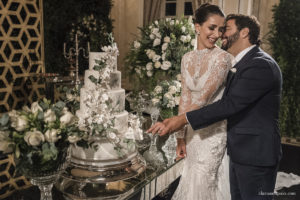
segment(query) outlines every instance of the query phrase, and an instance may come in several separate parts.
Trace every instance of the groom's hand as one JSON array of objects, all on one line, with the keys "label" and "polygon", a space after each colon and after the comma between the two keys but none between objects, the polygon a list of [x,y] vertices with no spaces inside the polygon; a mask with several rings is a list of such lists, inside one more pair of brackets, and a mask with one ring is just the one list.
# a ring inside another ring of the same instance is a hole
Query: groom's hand
[{"label": "groom's hand", "polygon": [[181,129],[188,123],[186,119],[185,113],[181,115],[172,117],[173,118],[169,118],[163,121],[163,123],[165,126],[159,134],[161,136],[172,133]]}]

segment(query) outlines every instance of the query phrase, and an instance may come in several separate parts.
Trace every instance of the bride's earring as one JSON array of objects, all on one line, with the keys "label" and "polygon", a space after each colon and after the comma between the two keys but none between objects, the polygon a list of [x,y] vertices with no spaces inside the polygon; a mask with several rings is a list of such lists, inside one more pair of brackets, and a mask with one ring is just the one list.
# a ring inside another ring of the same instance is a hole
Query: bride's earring
[{"label": "bride's earring", "polygon": [[199,35],[200,35],[200,31],[197,31],[196,29],[196,34]]}]

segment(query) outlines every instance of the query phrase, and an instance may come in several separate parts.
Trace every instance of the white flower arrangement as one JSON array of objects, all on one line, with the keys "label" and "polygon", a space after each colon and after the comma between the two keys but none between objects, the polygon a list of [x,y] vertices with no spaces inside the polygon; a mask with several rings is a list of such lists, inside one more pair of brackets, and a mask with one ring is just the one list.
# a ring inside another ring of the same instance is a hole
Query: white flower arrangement
[{"label": "white flower arrangement", "polygon": [[166,109],[173,109],[179,105],[179,103],[181,92],[181,84],[180,82],[175,80],[170,80],[172,81],[163,81],[154,88],[154,90],[151,95],[152,97],[151,102],[152,100],[152,104],[160,108],[161,110]]},{"label": "white flower arrangement", "polygon": [[144,86],[150,88],[149,91],[153,90],[156,84],[167,75],[171,79],[175,79],[176,75],[180,73],[181,61],[182,56],[187,52],[192,50],[194,48],[195,42],[194,26],[191,18],[187,19],[183,18],[179,20],[173,20],[169,18],[157,20],[148,26],[141,29],[141,38],[132,43],[131,50],[127,56],[125,64],[129,69],[131,75],[137,75],[141,82],[142,80]]},{"label": "white flower arrangement", "polygon": [[[44,99],[40,102],[32,102],[30,109],[28,106],[24,106],[20,111],[13,110],[6,114],[3,114],[0,119],[0,150],[6,153],[13,152],[15,156],[19,161],[18,168],[23,168],[23,170],[30,170],[33,165],[39,165],[38,171],[49,170],[53,169],[54,165],[60,157],[62,152],[65,152],[71,143],[83,142],[78,146],[88,144],[84,142],[84,135],[77,125],[77,118],[70,112],[68,110],[64,102],[60,101],[52,105],[49,100]],[[69,140],[70,137],[76,137],[78,140]]]}]

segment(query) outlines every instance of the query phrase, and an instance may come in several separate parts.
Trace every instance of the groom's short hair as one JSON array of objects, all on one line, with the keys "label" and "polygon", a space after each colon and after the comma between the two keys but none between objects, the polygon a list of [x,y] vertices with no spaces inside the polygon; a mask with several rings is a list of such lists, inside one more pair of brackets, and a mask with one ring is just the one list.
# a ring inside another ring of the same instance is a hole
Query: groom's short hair
[{"label": "groom's short hair", "polygon": [[240,31],[244,28],[248,28],[249,30],[249,41],[251,44],[255,44],[259,45],[261,42],[259,38],[260,32],[260,24],[255,16],[249,16],[241,14],[229,14],[226,18],[226,22],[229,20],[234,20],[238,30]]}]

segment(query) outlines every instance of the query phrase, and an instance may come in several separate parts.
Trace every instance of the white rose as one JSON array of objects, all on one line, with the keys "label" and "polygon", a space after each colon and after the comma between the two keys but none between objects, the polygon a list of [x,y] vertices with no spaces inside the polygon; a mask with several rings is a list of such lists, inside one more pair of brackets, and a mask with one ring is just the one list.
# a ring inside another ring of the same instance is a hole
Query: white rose
[{"label": "white rose", "polygon": [[176,20],[176,24],[179,24],[179,22],[180,21]]},{"label": "white rose", "polygon": [[171,62],[167,61],[163,61],[163,63],[161,67],[163,70],[168,70],[171,66]]},{"label": "white rose", "polygon": [[191,36],[188,34],[186,37],[186,41],[188,42],[191,41]]},{"label": "white rose", "polygon": [[22,110],[26,112],[30,112],[31,111],[29,107],[26,105],[27,106],[23,106],[22,109]]},{"label": "white rose", "polygon": [[26,117],[21,115],[22,116],[15,117],[17,118],[12,118],[11,121],[12,121],[11,126],[17,130],[18,131],[24,131],[26,128],[28,124],[27,118]]},{"label": "white rose", "polygon": [[161,44],[161,40],[158,38],[156,38],[153,42],[153,47],[154,47]]},{"label": "white rose", "polygon": [[71,143],[75,143],[79,141],[81,139],[77,136],[73,135],[74,136],[68,136],[68,141]]},{"label": "white rose", "polygon": [[166,58],[166,53],[163,53],[162,56],[162,57],[163,62]]},{"label": "white rose", "polygon": [[179,105],[180,100],[180,96],[176,96],[175,99],[175,104],[178,105]]},{"label": "white rose", "polygon": [[148,77],[152,77],[153,73],[152,71],[147,71],[147,75]]},{"label": "white rose", "polygon": [[155,19],[155,24],[158,25],[158,21],[156,20]]},{"label": "white rose", "polygon": [[109,96],[108,95],[104,93],[102,96],[101,96],[103,101],[105,101],[109,100]]},{"label": "white rose", "polygon": [[142,45],[137,41],[134,41],[134,48],[137,49]]},{"label": "white rose", "polygon": [[38,110],[43,111],[41,107],[39,106],[38,102],[33,102],[31,105],[31,109],[32,113],[36,114],[38,111]]},{"label": "white rose", "polygon": [[168,47],[168,43],[164,43],[162,46],[162,51],[165,51]]},{"label": "white rose", "polygon": [[150,34],[150,39],[152,39],[152,41],[155,37],[155,35],[154,34]]},{"label": "white rose", "polygon": [[175,86],[173,85],[169,87],[169,91],[171,94],[175,94],[177,90]]},{"label": "white rose", "polygon": [[151,99],[153,105],[157,105],[160,101],[160,100],[156,98],[152,98],[154,99]]},{"label": "white rose", "polygon": [[182,79],[181,74],[177,74],[179,75],[176,75],[176,79],[179,81],[183,80]]},{"label": "white rose", "polygon": [[161,67],[161,64],[158,60],[156,63],[155,61],[154,67],[158,69],[159,68]]},{"label": "white rose", "polygon": [[177,92],[180,92],[181,88],[181,83],[178,81],[174,80],[173,82],[176,84]]},{"label": "white rose", "polygon": [[157,33],[155,34],[157,38],[161,39],[161,34],[159,33]]},{"label": "white rose", "polygon": [[11,142],[7,141],[7,138],[9,138],[9,132],[0,131],[0,151],[4,151],[2,152],[7,153],[12,152],[12,150],[9,146],[10,143],[11,145]]},{"label": "white rose", "polygon": [[174,20],[171,20],[170,25],[174,25]]},{"label": "white rose", "polygon": [[136,73],[140,75],[141,75],[141,69],[137,68],[135,68]]},{"label": "white rose", "polygon": [[153,28],[152,30],[152,34],[157,35],[155,34],[159,33],[159,29],[157,28]]},{"label": "white rose", "polygon": [[66,112],[60,117],[60,121],[62,125],[67,125],[71,122],[72,122],[74,115],[70,112],[66,111],[68,112]]},{"label": "white rose", "polygon": [[155,93],[158,94],[162,92],[162,87],[160,86],[156,86],[154,90]]},{"label": "white rose", "polygon": [[153,62],[156,62],[160,60],[161,56],[157,55],[154,55],[152,59]]},{"label": "white rose", "polygon": [[117,137],[115,133],[111,132],[108,133],[109,138],[113,139],[113,140],[117,138],[115,137]]},{"label": "white rose", "polygon": [[156,53],[153,51],[151,51],[149,55],[149,58],[152,59],[156,56]]},{"label": "white rose", "polygon": [[41,143],[45,141],[44,135],[39,131],[35,129],[36,130],[30,131],[25,133],[24,139],[27,144],[33,146],[37,146],[41,144]]},{"label": "white rose", "polygon": [[165,43],[169,43],[170,41],[170,37],[166,36],[165,38],[164,36],[164,41]]},{"label": "white rose", "polygon": [[146,69],[149,71],[153,69],[153,65],[152,62],[149,62],[148,64],[147,62]]},{"label": "white rose", "polygon": [[54,143],[58,141],[61,137],[60,135],[59,137],[59,131],[56,129],[50,129],[52,130],[47,130],[45,133],[45,137],[46,141]]},{"label": "white rose", "polygon": [[164,94],[164,97],[169,100],[172,99],[172,94],[168,92]]},{"label": "white rose", "polygon": [[49,122],[50,123],[55,121],[56,120],[56,116],[54,112],[50,109],[48,109],[44,114],[44,120],[45,122]]},{"label": "white rose", "polygon": [[171,19],[172,18],[166,18],[166,22],[169,22]]},{"label": "white rose", "polygon": [[231,68],[230,71],[234,73],[236,73],[237,69],[235,68]]},{"label": "white rose", "polygon": [[193,46],[197,45],[196,44],[196,39],[192,39],[191,44]]},{"label": "white rose", "polygon": [[70,101],[74,100],[74,96],[72,94],[68,93],[66,94],[66,98]]},{"label": "white rose", "polygon": [[185,43],[186,41],[186,36],[182,35],[180,38],[181,41]]},{"label": "white rose", "polygon": [[183,26],[181,29],[184,34],[186,30],[186,27]]}]

